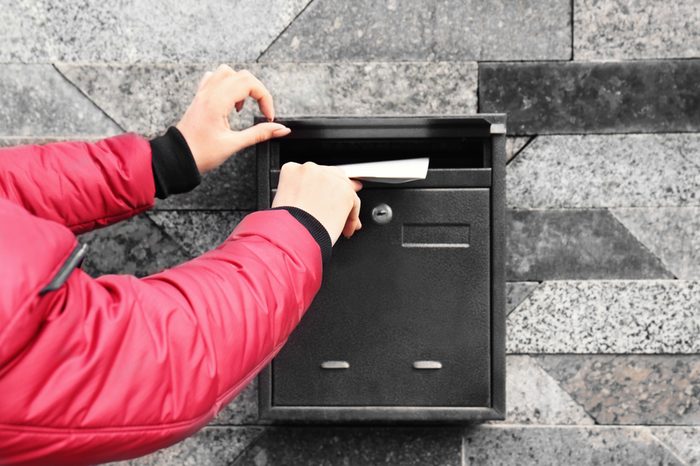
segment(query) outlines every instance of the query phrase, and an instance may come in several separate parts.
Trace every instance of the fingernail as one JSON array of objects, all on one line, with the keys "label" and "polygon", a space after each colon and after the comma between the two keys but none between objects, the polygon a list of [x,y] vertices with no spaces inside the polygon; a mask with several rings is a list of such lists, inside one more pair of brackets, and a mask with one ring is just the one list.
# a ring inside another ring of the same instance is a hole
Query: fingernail
[{"label": "fingernail", "polygon": [[286,127],[282,127],[284,128],[277,129],[272,132],[272,135],[275,137],[279,137],[287,135],[290,133],[291,133],[291,129]]}]

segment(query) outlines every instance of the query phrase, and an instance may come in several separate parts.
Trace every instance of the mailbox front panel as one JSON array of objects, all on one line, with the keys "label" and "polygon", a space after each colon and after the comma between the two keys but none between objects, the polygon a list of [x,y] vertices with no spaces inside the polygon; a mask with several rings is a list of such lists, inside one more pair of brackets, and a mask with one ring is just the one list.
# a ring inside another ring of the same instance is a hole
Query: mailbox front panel
[{"label": "mailbox front panel", "polygon": [[398,185],[365,182],[360,195],[363,228],[349,240],[341,238],[335,246],[330,266],[325,269],[321,290],[282,350],[260,374],[260,415],[263,420],[290,422],[392,422],[396,421],[457,422],[503,418],[505,410],[505,379],[504,226],[505,122],[504,115],[479,115],[471,117],[417,118],[382,117],[372,118],[348,118],[336,117],[280,119],[293,130],[289,136],[257,145],[259,208],[269,208],[283,163],[311,161],[327,165],[430,156],[430,166],[427,179]]},{"label": "mailbox front panel", "polygon": [[[361,192],[363,229],[349,240],[341,239],[334,249],[331,267],[320,292],[299,326],[272,363],[272,399],[275,406],[488,406],[490,390],[489,271],[489,189],[368,189]],[[373,220],[372,210],[389,206],[391,218],[385,225]]]}]

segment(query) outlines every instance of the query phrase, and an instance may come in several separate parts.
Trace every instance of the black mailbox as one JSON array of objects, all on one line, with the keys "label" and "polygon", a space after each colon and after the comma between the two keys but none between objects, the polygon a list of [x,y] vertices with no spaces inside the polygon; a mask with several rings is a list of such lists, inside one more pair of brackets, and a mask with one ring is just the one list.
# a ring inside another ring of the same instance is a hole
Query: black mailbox
[{"label": "black mailbox", "polygon": [[505,120],[504,115],[478,115],[471,117],[421,118],[299,118],[279,120],[293,130],[290,136],[257,145],[259,208],[269,208],[278,181],[280,166],[289,161],[331,165],[406,158],[431,157],[427,179],[396,185],[365,182],[360,194],[362,230],[349,240],[341,238],[334,248],[331,265],[325,272],[321,291],[283,349],[260,376],[259,397],[261,419],[290,422],[409,421],[452,422],[503,419],[505,408],[504,214]]}]

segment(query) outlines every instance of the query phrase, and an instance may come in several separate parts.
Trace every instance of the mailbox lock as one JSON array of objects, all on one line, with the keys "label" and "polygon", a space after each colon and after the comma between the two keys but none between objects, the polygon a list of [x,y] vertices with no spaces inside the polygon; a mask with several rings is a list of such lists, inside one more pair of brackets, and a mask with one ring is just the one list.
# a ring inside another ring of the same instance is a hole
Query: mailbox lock
[{"label": "mailbox lock", "polygon": [[373,208],[371,212],[372,219],[378,224],[383,225],[390,223],[392,219],[393,215],[392,209],[389,205],[382,203]]}]

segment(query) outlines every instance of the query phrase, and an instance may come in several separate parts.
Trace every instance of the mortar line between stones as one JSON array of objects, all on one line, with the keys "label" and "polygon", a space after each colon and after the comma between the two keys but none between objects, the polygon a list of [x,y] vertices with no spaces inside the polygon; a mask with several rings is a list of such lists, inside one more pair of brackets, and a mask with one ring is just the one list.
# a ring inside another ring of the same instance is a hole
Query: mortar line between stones
[{"label": "mortar line between stones", "polygon": [[281,37],[291,26],[307,9],[315,0],[309,0],[308,2],[299,12],[283,29],[270,43],[259,55],[255,60],[255,63],[259,63],[260,60]]},{"label": "mortar line between stones", "polygon": [[[555,377],[541,364],[539,362],[536,357],[532,355],[528,355],[532,362],[543,371],[546,375],[550,377],[554,382],[569,398],[574,404],[578,405],[589,418],[593,421],[594,425],[601,425],[596,417],[581,403],[567,390],[563,386],[560,380]],[[582,426],[587,426],[584,424],[579,424]]]},{"label": "mortar line between stones", "polygon": [[175,243],[180,251],[187,256],[191,256],[192,252],[185,248],[181,242],[168,233],[164,227],[162,227],[155,221],[151,218],[150,211],[147,211],[142,214],[155,226],[156,230],[157,229],[166,237]]},{"label": "mortar line between stones", "polygon": [[665,262],[655,253],[639,238],[635,235],[631,229],[626,226],[622,220],[615,215],[615,208],[606,208],[608,212],[614,220],[616,222],[623,228],[636,240],[643,250],[647,251],[651,256],[655,258],[662,267],[672,276],[675,281],[680,279],[675,272],[672,271],[669,265]]},{"label": "mortar line between stones", "polygon": [[256,437],[244,448],[242,450],[233,460],[230,464],[235,466],[238,460],[251,448],[256,445],[267,432],[268,428],[263,426],[259,426],[261,427],[260,431]]},{"label": "mortar line between stones", "polygon": [[[667,444],[654,434],[651,428],[648,428],[647,432],[653,439],[665,449],[676,459],[683,465],[688,465],[689,463],[681,457],[680,457],[678,453]],[[651,425],[646,427],[652,427]]]},{"label": "mortar line between stones", "polygon": [[57,67],[55,63],[51,63],[52,68],[71,86],[74,88],[84,97],[96,108],[110,121],[116,125],[122,132],[126,132],[126,129],[121,125],[113,118],[100,106],[86,93],[75,83],[71,80]]},{"label": "mortar line between stones", "polygon": [[570,45],[571,49],[570,56],[570,60],[574,62],[574,36],[575,32],[574,21],[574,16],[575,0],[571,0],[570,3],[570,32],[571,36]]},{"label": "mortar line between stones", "polygon": [[506,166],[510,165],[523,151],[526,148],[536,139],[538,135],[534,135],[529,137],[528,141],[513,155],[511,159],[506,162]]}]

